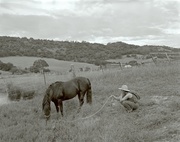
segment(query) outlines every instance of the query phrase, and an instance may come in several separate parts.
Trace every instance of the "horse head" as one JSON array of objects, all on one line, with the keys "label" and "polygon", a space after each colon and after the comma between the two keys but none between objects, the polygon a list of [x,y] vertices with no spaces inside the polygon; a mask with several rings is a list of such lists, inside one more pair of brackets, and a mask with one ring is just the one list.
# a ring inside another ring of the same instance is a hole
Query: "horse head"
[{"label": "horse head", "polygon": [[42,109],[44,113],[45,118],[48,120],[50,117],[50,113],[51,109],[50,102],[51,102],[49,94],[49,93],[52,91],[48,88],[45,95],[43,99],[42,105]]},{"label": "horse head", "polygon": [[50,103],[44,103],[43,106],[43,111],[44,115],[47,120],[50,118],[50,112],[51,110]]}]

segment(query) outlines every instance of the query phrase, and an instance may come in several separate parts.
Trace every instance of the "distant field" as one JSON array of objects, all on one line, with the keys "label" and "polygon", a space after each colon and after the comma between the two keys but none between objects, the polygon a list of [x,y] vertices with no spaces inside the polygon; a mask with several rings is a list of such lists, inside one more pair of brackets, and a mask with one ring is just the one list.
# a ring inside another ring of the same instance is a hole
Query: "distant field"
[{"label": "distant field", "polygon": [[64,61],[48,58],[29,57],[23,56],[24,57],[14,56],[12,57],[1,57],[0,60],[5,63],[8,63],[9,62],[16,66],[21,68],[24,69],[24,68],[28,68],[33,65],[34,61],[39,59],[43,59],[44,60],[48,63],[49,67],[50,70],[60,72],[65,72],[69,71],[71,64],[73,64],[76,70],[79,70],[79,68],[89,67],[96,70],[97,66],[91,64],[85,63],[76,62]]},{"label": "distant field", "polygon": [[141,59],[139,55],[139,58],[135,59],[134,57],[128,57],[124,56],[120,59],[110,59],[106,61],[111,62],[119,63],[119,62],[123,63],[127,63],[134,60],[138,62],[139,63],[146,62],[144,63],[148,62],[152,62],[152,59]]}]

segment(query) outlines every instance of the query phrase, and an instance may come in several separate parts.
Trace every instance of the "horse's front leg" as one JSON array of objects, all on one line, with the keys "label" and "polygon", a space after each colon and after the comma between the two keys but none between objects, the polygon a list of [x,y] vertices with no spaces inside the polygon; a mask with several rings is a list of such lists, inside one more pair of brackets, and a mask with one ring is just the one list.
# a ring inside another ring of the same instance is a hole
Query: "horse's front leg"
[{"label": "horse's front leg", "polygon": [[58,101],[58,102],[60,109],[62,117],[63,117],[63,102],[60,98]]},{"label": "horse's front leg", "polygon": [[58,101],[54,101],[55,107],[56,107],[57,115],[57,120],[59,117],[59,108]]}]

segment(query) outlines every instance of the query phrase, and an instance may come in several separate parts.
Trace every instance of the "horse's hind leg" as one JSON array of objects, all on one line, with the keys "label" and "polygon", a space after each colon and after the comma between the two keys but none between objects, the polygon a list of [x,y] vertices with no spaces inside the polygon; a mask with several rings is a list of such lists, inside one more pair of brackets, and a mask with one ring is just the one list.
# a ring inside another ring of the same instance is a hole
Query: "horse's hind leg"
[{"label": "horse's hind leg", "polygon": [[77,112],[79,113],[83,104],[84,104],[84,98],[85,92],[83,92],[81,91],[78,95],[80,105],[78,111]]}]

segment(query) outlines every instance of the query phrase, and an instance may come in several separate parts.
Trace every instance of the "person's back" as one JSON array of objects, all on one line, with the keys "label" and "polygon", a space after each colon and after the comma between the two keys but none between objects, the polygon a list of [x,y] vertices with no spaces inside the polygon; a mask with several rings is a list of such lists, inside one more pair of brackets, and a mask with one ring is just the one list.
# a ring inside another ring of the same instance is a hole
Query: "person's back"
[{"label": "person's back", "polygon": [[129,98],[129,100],[135,103],[138,103],[138,100],[140,100],[140,96],[136,93],[133,91],[128,92],[132,94],[132,98]]}]

